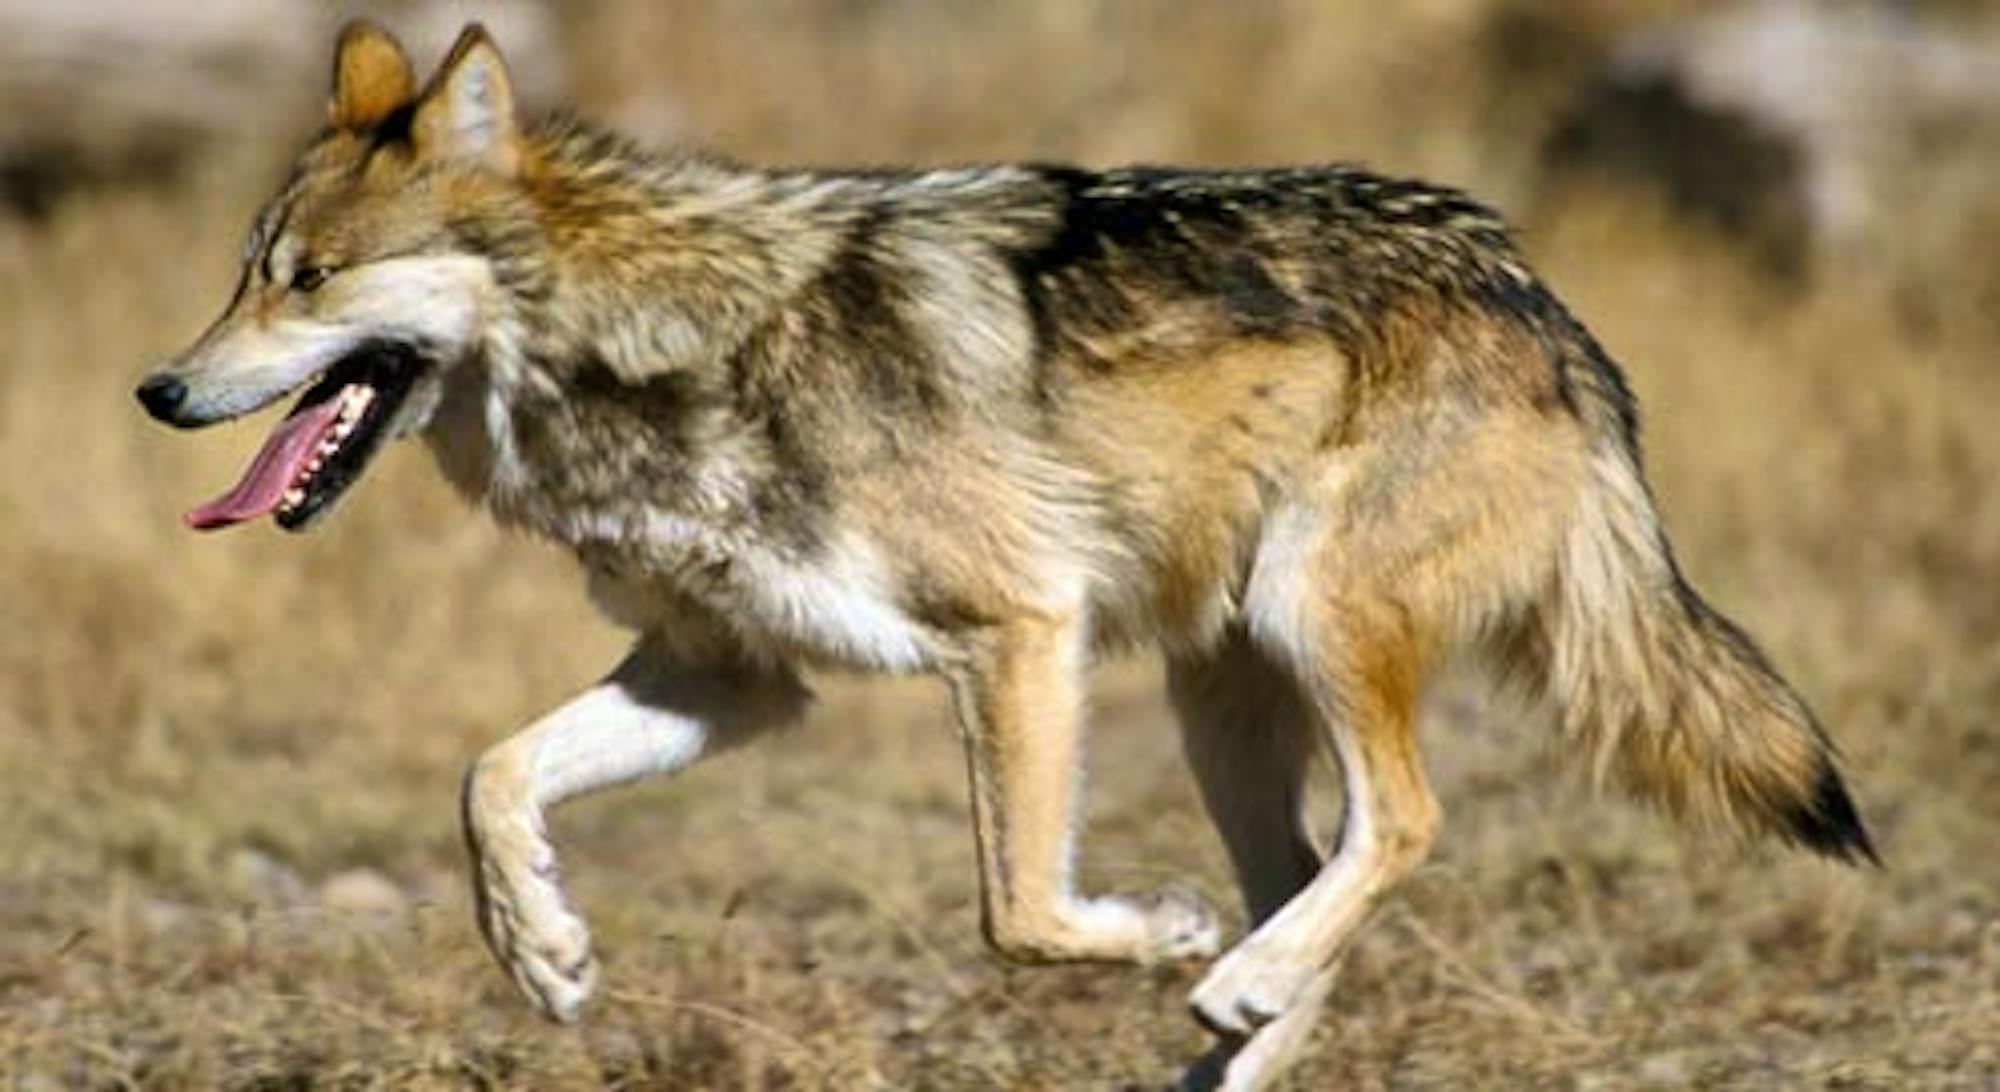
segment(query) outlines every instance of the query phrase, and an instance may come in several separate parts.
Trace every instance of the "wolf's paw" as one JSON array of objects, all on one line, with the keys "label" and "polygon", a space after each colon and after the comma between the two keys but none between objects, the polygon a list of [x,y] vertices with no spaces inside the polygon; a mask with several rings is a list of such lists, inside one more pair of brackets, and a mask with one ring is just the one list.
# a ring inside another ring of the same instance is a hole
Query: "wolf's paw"
[{"label": "wolf's paw", "polygon": [[[532,1003],[547,1017],[562,1023],[573,1022],[595,987],[598,972],[585,922],[567,906],[551,847],[542,838],[533,838],[514,853],[496,852],[486,839],[475,837],[475,881],[480,927],[493,954]],[[506,844],[520,845],[517,839],[507,839]]]},{"label": "wolf's paw", "polygon": [[1168,889],[1133,899],[1145,914],[1150,938],[1151,961],[1176,961],[1209,958],[1220,950],[1221,929],[1216,916],[1206,903],[1192,893],[1176,889]]},{"label": "wolf's paw", "polygon": [[988,939],[1005,957],[1026,963],[1107,962],[1148,964],[1210,956],[1217,950],[1220,932],[1213,915],[1199,899],[1186,893],[1173,892],[1134,896],[1108,896],[1064,902],[1051,913],[1002,915],[988,921]]},{"label": "wolf's paw", "polygon": [[1272,1086],[1300,1057],[1322,1014],[1336,974],[1331,968],[1309,977],[1282,1015],[1264,1024],[1247,1038],[1233,1033],[1222,1033],[1214,1047],[1184,1071],[1178,1092],[1259,1092]]},{"label": "wolf's paw", "polygon": [[1320,969],[1268,945],[1254,945],[1248,941],[1220,958],[1191,993],[1188,1001],[1196,1019],[1218,1035],[1245,1038],[1294,1008]]},{"label": "wolf's paw", "polygon": [[1137,963],[1155,963],[1205,958],[1219,951],[1220,927],[1214,914],[1199,897],[1181,890],[1166,890],[1147,894],[1103,897],[1086,901],[1081,908],[1083,921],[1089,931],[1101,937],[1123,937],[1117,957]]}]

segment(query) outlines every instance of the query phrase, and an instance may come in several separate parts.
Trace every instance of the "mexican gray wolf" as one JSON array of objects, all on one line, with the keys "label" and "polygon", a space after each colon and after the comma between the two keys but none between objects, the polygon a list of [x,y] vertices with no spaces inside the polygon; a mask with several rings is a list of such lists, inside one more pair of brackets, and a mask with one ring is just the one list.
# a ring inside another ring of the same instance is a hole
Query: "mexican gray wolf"
[{"label": "mexican gray wolf", "polygon": [[[421,436],[454,487],[499,520],[573,549],[605,614],[637,632],[629,656],[599,683],[477,758],[462,786],[479,921],[491,950],[537,1008],[574,1020],[598,977],[585,924],[561,890],[543,811],[584,792],[673,771],[798,718],[809,703],[802,666],[936,673],[951,687],[967,753],[985,936],[1002,954],[1030,961],[1160,961],[1215,955],[1221,934],[1208,909],[1184,894],[1082,895],[1072,883],[1085,667],[1094,656],[1150,642],[1163,652],[1186,755],[1239,879],[1252,927],[1201,979],[1189,1000],[1218,1043],[1186,1076],[1189,1086],[1265,1087],[1296,1053],[1329,990],[1338,951],[1384,894],[1427,854],[1440,820],[1413,733],[1418,694],[1448,654],[1470,653],[1546,702],[1569,749],[1664,808],[1854,862],[1874,855],[1818,723],[1743,632],[1698,596],[1677,567],[1641,474],[1633,400],[1616,366],[1522,261],[1496,215],[1455,191],[1338,166],[1236,171],[1005,166],[869,172],[761,169],[698,153],[653,155],[580,121],[522,122],[498,48],[474,25],[421,87],[393,37],[356,23],[339,38],[329,122],[253,226],[235,294],[215,325],[138,389],[153,416],[181,427],[209,426],[302,391],[236,486],[186,517],[206,530],[267,516],[295,531],[326,515],[390,438]],[[1300,815],[1304,776],[1314,754],[1331,756],[1344,786],[1344,816],[1325,854]]]}]

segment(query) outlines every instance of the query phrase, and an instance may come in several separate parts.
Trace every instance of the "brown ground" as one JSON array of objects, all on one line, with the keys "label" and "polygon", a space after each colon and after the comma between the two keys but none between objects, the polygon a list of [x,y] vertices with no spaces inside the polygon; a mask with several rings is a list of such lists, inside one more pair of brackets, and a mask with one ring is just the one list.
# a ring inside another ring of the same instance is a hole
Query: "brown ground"
[{"label": "brown ground", "polygon": [[[935,685],[833,681],[807,730],[681,778],[574,804],[555,823],[608,964],[605,993],[580,1029],[554,1029],[531,1016],[477,946],[462,882],[455,789],[467,758],[612,662],[621,638],[589,614],[571,566],[546,548],[504,538],[447,497],[420,452],[394,453],[321,533],[295,539],[261,527],[203,539],[178,530],[177,511],[230,479],[257,439],[255,426],[186,438],[145,424],[127,394],[146,362],[189,338],[225,293],[239,236],[285,144],[247,139],[176,191],[97,194],[0,241],[0,844],[0,1085],[11,1087],[1115,1088],[1160,1079],[1202,1040],[1181,1007],[1195,970],[1012,969],[981,948],[959,760]],[[1546,79],[1497,75],[1476,46],[1479,4],[1015,4],[680,5],[663,16],[636,2],[599,7],[572,27],[588,102],[630,113],[635,94],[676,93],[696,128],[741,154],[768,159],[1366,160],[1463,182],[1525,213],[1529,253],[1629,370],[1649,414],[1652,474],[1691,574],[1765,640],[1838,737],[1889,869],[1857,873],[1779,854],[1706,846],[1553,774],[1538,733],[1447,694],[1426,734],[1447,822],[1439,851],[1363,933],[1298,1088],[2000,1088],[2000,489],[1996,163],[1937,182],[1972,201],[1914,208],[1893,249],[1825,262],[1807,290],[1773,290],[1726,246],[1637,195],[1577,187],[1556,203],[1529,201],[1527,147],[1550,102]],[[1101,687],[1085,874],[1094,887],[1183,880],[1226,902],[1222,868],[1142,664],[1108,672]],[[1546,61],[1642,14],[1689,4],[1567,4],[1583,32]]]}]

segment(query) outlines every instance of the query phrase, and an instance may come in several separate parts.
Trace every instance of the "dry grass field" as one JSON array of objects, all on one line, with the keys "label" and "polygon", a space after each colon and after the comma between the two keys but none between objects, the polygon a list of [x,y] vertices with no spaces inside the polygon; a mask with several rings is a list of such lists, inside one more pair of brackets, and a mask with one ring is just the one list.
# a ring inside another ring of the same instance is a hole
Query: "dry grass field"
[{"label": "dry grass field", "polygon": [[[455,794],[467,759],[611,664],[623,639],[587,610],[576,571],[550,548],[505,537],[450,498],[420,450],[394,452],[318,533],[291,538],[264,525],[197,539],[177,513],[232,478],[261,429],[177,435],[145,422],[128,392],[148,363],[190,339],[226,294],[241,233],[300,132],[224,142],[176,186],[98,190],[34,226],[0,224],[0,1079],[0,1088],[1061,1089],[1156,1087],[1204,1040],[1182,1008],[1196,969],[1016,969],[982,948],[961,762],[936,684],[828,678],[808,727],[682,777],[578,802],[554,817],[572,881],[607,958],[605,992],[579,1028],[534,1018],[478,947],[463,879]],[[1493,60],[1492,3],[777,2],[648,5],[635,0],[575,7],[563,32],[584,108],[644,119],[651,101],[686,132],[755,160],[873,162],[1016,158],[1221,162],[1351,159],[1464,184],[1520,215],[1528,254],[1627,368],[1648,412],[1649,467],[1690,574],[1762,638],[1837,736],[1888,868],[1857,873],[1766,850],[1703,844],[1558,772],[1539,725],[1489,711],[1475,689],[1442,690],[1424,733],[1447,822],[1439,850],[1362,933],[1297,1088],[2000,1088],[2000,157],[1960,154],[1933,173],[1884,246],[1821,256],[1803,287],[1773,286],[1729,244],[1638,189],[1536,186],[1531,160],[1570,60],[1642,20],[1705,6],[1676,0],[1556,4],[1570,35],[1504,65]],[[1148,663],[1107,667],[1097,691],[1086,879],[1096,887],[1180,879],[1232,908],[1220,847],[1200,816]]]}]

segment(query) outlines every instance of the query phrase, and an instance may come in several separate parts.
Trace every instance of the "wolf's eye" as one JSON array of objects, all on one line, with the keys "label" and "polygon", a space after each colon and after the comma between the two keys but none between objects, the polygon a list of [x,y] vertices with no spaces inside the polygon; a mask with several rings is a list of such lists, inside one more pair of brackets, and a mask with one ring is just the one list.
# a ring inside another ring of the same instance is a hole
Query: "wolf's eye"
[{"label": "wolf's eye", "polygon": [[331,270],[324,266],[307,264],[300,266],[295,272],[291,281],[291,288],[296,291],[305,292],[312,292],[323,284],[331,274]]}]

